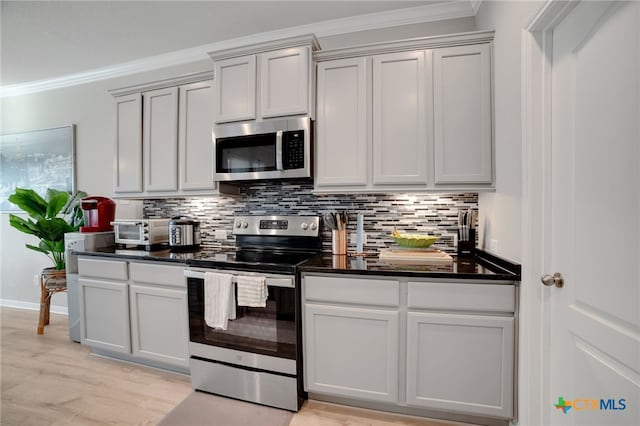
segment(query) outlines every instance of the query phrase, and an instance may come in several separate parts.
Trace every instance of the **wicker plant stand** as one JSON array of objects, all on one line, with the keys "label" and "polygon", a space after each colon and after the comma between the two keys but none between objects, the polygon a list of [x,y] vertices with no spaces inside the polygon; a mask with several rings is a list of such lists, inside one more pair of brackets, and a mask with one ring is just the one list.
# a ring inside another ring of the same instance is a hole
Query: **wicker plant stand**
[{"label": "wicker plant stand", "polygon": [[63,292],[67,290],[66,274],[66,270],[57,270],[53,268],[44,268],[40,276],[41,294],[39,321],[37,330],[37,334],[42,335],[44,332],[44,326],[49,324],[50,316],[50,304],[52,295],[59,292]]}]

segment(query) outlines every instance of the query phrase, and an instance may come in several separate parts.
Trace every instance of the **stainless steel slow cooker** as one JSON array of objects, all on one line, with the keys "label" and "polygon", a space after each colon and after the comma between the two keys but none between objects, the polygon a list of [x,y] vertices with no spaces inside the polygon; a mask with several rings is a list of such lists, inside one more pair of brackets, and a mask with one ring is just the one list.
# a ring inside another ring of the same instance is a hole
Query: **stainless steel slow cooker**
[{"label": "stainless steel slow cooker", "polygon": [[201,242],[200,223],[187,216],[174,216],[169,222],[169,245],[173,247],[192,247],[199,246]]}]

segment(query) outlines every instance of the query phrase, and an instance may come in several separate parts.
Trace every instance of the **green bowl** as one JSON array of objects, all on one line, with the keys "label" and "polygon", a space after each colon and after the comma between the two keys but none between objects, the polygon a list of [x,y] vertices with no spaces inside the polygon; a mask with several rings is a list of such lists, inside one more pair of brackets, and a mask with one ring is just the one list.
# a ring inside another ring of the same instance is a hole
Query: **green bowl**
[{"label": "green bowl", "polygon": [[391,236],[399,246],[405,248],[426,248],[430,246],[440,238],[437,236],[433,236],[413,234],[408,234],[401,237]]}]

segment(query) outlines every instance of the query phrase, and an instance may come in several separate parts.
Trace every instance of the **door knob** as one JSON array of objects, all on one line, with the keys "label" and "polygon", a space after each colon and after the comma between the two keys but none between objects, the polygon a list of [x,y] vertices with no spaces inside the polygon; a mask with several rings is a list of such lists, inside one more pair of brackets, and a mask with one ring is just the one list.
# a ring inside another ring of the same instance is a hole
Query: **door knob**
[{"label": "door knob", "polygon": [[546,286],[555,286],[558,288],[562,288],[564,284],[563,276],[559,273],[557,272],[552,275],[548,274],[543,275],[541,278],[541,282]]}]

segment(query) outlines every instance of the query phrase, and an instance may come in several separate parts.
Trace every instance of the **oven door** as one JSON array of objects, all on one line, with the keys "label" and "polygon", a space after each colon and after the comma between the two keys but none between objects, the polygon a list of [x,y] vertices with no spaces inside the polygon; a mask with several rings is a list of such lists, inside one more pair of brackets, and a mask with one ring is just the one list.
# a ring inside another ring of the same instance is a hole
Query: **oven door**
[{"label": "oven door", "polygon": [[[204,270],[188,270],[184,273],[187,278],[188,293],[189,329],[191,342],[205,345],[221,347],[238,351],[296,360],[296,298],[295,277],[283,275],[269,275],[266,279],[268,290],[267,304],[265,308],[238,306],[236,301],[236,319],[228,322],[227,330],[214,329],[208,326],[205,321],[204,302]],[[209,270],[215,272],[239,275],[258,275],[247,272],[232,272],[224,270]]]}]

